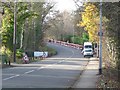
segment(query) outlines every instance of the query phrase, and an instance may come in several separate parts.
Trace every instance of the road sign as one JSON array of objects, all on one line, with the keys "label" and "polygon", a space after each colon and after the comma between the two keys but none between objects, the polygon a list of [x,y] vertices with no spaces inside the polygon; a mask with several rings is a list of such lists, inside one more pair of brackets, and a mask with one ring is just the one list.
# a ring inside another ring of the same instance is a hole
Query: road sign
[{"label": "road sign", "polygon": [[48,52],[44,52],[36,51],[34,53],[34,57],[40,57],[41,56],[48,57]]}]

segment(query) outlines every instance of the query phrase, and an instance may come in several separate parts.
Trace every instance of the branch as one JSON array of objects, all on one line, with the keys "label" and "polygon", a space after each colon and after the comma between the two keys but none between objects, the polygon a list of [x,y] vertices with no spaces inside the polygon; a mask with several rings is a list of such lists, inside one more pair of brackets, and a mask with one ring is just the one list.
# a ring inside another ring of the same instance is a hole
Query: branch
[{"label": "branch", "polygon": [[75,1],[77,0],[73,0],[76,5],[80,8],[82,7],[77,3],[79,0]]},{"label": "branch", "polygon": [[51,6],[48,8],[43,12],[42,21],[42,23],[49,12],[54,6],[53,4],[52,6]]}]

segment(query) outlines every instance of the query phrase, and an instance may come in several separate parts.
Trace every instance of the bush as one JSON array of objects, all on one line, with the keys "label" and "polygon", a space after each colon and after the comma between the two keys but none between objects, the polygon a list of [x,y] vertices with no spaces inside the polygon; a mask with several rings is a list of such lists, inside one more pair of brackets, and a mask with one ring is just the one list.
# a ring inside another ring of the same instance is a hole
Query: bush
[{"label": "bush", "polygon": [[45,47],[41,47],[41,51],[47,51],[48,52],[48,56],[52,56],[57,54],[57,51],[54,49],[47,46]]},{"label": "bush", "polygon": [[16,52],[16,57],[18,58],[22,58],[22,55],[24,51],[21,49],[17,49]]},{"label": "bush", "polygon": [[78,36],[73,36],[75,37],[71,37],[71,39],[72,43],[79,44],[83,44],[84,41],[83,38],[82,38]]}]

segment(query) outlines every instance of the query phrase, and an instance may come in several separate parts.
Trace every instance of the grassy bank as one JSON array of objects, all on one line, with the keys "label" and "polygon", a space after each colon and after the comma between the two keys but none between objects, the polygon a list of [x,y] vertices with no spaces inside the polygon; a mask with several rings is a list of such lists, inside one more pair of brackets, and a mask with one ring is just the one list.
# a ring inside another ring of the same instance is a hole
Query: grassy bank
[{"label": "grassy bank", "polygon": [[[45,51],[48,52],[48,57],[50,57],[57,54],[56,50],[47,46],[43,47],[41,47],[41,51]],[[1,58],[4,59],[4,63],[5,65],[7,62],[7,65],[9,60],[12,64],[13,60],[13,56],[8,57],[7,55],[3,55],[5,56]],[[35,58],[29,57],[30,61],[31,62],[35,62],[41,60],[43,60],[43,58]],[[16,63],[20,64],[23,63],[22,58],[23,57],[18,57],[20,58],[16,57]],[[0,61],[2,61],[1,59]]]}]

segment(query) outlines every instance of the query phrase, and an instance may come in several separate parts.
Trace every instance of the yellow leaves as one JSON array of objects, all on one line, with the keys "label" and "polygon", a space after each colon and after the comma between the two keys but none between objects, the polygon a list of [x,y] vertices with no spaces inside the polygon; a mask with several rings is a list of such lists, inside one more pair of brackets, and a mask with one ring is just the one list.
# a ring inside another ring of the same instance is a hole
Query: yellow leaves
[{"label": "yellow leaves", "polygon": [[89,11],[90,12],[97,10],[96,9],[95,5],[91,4],[88,4],[85,9],[85,12]]},{"label": "yellow leaves", "polygon": [[5,46],[2,46],[0,49],[2,54],[3,54],[5,50]]},{"label": "yellow leaves", "polygon": [[85,26],[85,24],[81,22],[79,23],[81,24],[77,24],[83,27]]},{"label": "yellow leaves", "polygon": [[97,41],[98,35],[97,33],[99,29],[99,15],[97,7],[93,4],[91,3],[86,3],[84,8],[84,12],[82,14],[82,21],[80,22],[80,26],[83,27],[84,27],[84,29],[88,31],[90,41]]}]

